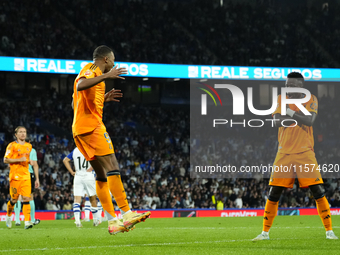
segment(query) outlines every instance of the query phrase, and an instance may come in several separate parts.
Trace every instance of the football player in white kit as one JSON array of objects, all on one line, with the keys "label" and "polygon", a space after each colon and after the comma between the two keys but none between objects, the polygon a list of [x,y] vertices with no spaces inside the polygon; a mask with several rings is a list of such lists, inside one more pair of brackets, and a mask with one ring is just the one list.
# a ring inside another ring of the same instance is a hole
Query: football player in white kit
[{"label": "football player in white kit", "polygon": [[[74,188],[73,186],[74,194],[74,203],[73,208],[75,219],[75,223],[77,227],[82,227],[80,220],[80,208],[81,198],[86,194],[88,195],[91,203],[91,209],[93,217],[93,226],[98,226],[101,222],[101,216],[98,210],[97,205],[96,187],[94,173],[93,169],[77,147],[70,153],[70,154],[63,159],[63,162],[68,171],[74,176]],[[73,171],[69,161],[73,161],[75,172]]]}]

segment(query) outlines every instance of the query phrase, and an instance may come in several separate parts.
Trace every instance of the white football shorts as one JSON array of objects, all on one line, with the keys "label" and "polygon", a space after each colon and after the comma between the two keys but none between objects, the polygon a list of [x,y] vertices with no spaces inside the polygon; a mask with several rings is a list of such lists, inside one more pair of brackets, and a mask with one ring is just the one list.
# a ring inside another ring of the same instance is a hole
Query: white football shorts
[{"label": "white football shorts", "polygon": [[74,196],[84,196],[86,193],[88,197],[90,197],[96,195],[96,186],[94,176],[93,178],[89,178],[85,176],[80,176],[76,174],[74,177]]}]

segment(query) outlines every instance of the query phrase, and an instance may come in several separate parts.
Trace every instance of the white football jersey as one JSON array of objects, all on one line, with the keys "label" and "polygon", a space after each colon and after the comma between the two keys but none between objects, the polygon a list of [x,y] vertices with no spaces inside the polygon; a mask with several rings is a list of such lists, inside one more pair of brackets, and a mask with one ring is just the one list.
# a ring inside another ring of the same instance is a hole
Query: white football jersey
[{"label": "white football jersey", "polygon": [[76,147],[67,157],[70,159],[71,156],[74,164],[76,175],[87,176],[91,176],[93,179],[94,177],[94,171],[88,172],[87,171],[91,166],[90,164],[85,158],[78,148]]}]

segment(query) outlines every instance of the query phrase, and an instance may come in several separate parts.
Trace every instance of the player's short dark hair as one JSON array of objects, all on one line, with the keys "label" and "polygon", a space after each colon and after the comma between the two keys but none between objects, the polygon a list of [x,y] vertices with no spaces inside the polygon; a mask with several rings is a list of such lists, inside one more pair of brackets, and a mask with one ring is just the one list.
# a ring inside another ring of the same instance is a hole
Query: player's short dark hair
[{"label": "player's short dark hair", "polygon": [[298,72],[292,72],[288,74],[287,77],[287,78],[291,78],[302,79],[302,82],[304,82],[304,78],[302,74]]},{"label": "player's short dark hair", "polygon": [[113,52],[112,49],[107,46],[103,45],[102,45],[98,47],[94,50],[93,55],[93,59],[103,58],[107,56],[112,52]]}]

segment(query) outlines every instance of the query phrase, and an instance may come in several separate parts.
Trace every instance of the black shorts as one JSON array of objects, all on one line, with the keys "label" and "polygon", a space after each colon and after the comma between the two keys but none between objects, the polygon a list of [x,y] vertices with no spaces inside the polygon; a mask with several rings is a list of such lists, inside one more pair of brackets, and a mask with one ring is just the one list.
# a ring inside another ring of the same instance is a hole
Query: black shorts
[{"label": "black shorts", "polygon": [[35,175],[32,173],[30,173],[31,179],[31,195],[34,191],[35,187]]}]

